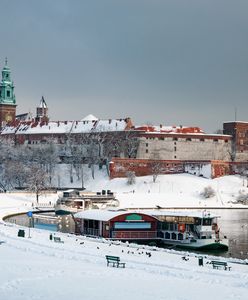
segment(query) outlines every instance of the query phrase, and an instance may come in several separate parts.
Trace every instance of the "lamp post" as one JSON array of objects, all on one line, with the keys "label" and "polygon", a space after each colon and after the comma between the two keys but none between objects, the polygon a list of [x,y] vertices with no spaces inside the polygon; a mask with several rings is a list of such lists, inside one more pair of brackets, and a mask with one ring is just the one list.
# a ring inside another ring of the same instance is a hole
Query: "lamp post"
[{"label": "lamp post", "polygon": [[28,211],[27,214],[27,215],[29,218],[29,234],[28,238],[31,238],[30,231],[30,230],[32,223],[32,218],[33,214],[32,211]]}]

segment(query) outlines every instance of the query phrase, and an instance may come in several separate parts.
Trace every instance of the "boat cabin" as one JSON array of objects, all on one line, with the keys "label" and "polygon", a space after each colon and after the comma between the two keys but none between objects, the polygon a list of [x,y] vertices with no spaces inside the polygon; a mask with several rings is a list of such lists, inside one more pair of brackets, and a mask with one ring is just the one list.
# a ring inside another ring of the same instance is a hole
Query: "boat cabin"
[{"label": "boat cabin", "polygon": [[98,237],[102,237],[111,239],[126,240],[152,240],[157,239],[157,219],[150,215],[143,213],[128,211],[118,211],[96,210],[89,210],[76,213],[74,217],[76,224],[76,230],[78,234],[80,234]]},{"label": "boat cabin", "polygon": [[208,239],[215,239],[218,232],[217,221],[217,216],[205,211],[203,212],[196,211],[182,212],[170,212],[160,212],[153,214],[158,220],[158,236],[163,240],[187,240]]}]

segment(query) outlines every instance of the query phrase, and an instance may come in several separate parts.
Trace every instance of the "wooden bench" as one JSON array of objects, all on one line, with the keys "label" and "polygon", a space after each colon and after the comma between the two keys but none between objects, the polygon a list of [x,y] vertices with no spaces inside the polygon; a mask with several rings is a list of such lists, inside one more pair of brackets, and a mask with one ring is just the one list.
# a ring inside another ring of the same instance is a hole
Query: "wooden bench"
[{"label": "wooden bench", "polygon": [[211,261],[212,266],[213,264],[213,269],[217,269],[222,268],[225,270],[229,270],[230,272],[231,267],[227,265],[227,262],[217,261]]},{"label": "wooden bench", "polygon": [[62,241],[60,237],[54,237],[53,240],[54,238],[54,242],[60,243],[64,243],[64,241]]},{"label": "wooden bench", "polygon": [[125,263],[121,262],[120,261],[120,257],[114,256],[112,256],[106,255],[107,265],[108,267],[110,263],[111,264],[112,264],[113,267],[121,267],[125,268]]}]

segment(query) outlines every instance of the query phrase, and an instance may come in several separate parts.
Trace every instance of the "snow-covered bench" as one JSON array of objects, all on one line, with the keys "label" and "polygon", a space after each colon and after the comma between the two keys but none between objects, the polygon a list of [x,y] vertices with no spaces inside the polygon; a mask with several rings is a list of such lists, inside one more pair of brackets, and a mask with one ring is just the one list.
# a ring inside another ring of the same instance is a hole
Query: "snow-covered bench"
[{"label": "snow-covered bench", "polygon": [[230,272],[231,267],[227,265],[227,262],[217,261],[211,261],[212,266],[213,264],[213,269],[217,269],[222,268],[225,270],[229,270]]},{"label": "snow-covered bench", "polygon": [[118,268],[119,266],[125,268],[125,263],[121,263],[120,261],[120,257],[115,256],[111,256],[107,255],[106,254],[107,266],[111,263],[113,267],[117,267]]},{"label": "snow-covered bench", "polygon": [[54,242],[60,243],[64,243],[64,241],[62,241],[60,237],[54,237]]}]

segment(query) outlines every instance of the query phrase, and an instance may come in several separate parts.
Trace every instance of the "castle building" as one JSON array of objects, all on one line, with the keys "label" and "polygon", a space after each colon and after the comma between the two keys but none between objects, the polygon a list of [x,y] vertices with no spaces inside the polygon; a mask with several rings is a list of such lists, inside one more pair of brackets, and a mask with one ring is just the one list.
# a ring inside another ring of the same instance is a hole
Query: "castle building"
[{"label": "castle building", "polygon": [[2,79],[0,83],[0,128],[2,128],[7,124],[15,120],[16,114],[16,102],[14,92],[14,84],[12,80],[11,79],[11,74],[10,69],[8,66],[7,59],[6,57],[5,64],[5,65],[2,71]]},{"label": "castle building", "polygon": [[81,120],[75,121],[50,121],[48,115],[48,106],[43,96],[36,110],[36,115],[33,119],[31,114],[23,114],[16,116],[16,102],[14,92],[14,86],[6,59],[2,74],[2,79],[0,83],[0,138],[11,139],[16,145],[32,147],[47,144],[52,140],[60,151],[60,156],[65,160],[69,159],[68,149],[77,149],[82,157],[82,161],[86,162],[91,160],[111,162],[111,177],[125,177],[127,171],[132,171],[138,176],[143,176],[158,171],[163,174],[187,172],[200,176],[205,176],[207,170],[214,178],[226,174],[240,173],[244,169],[248,170],[248,122],[228,122],[223,124],[223,134],[207,134],[198,127],[168,126],[135,126],[130,118],[102,120],[90,115]]}]

